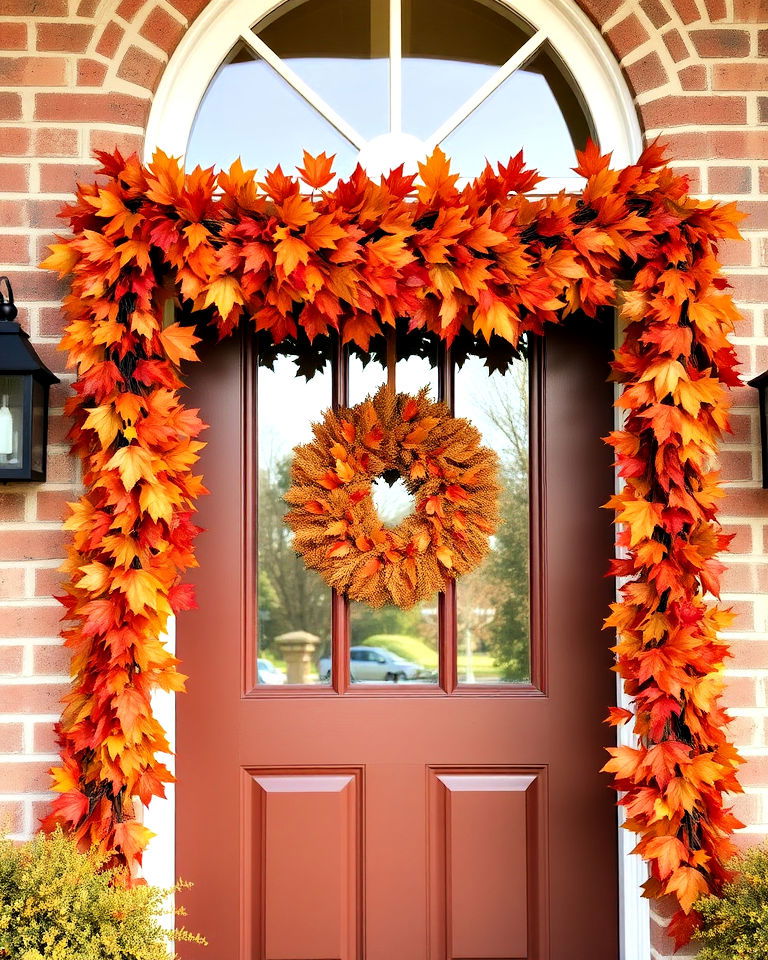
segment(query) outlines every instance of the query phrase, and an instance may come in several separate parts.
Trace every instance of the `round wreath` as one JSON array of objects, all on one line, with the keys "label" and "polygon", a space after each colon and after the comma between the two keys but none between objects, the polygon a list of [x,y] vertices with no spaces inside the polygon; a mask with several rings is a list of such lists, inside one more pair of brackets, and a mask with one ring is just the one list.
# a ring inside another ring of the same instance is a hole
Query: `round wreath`
[{"label": "round wreath", "polygon": [[[448,581],[475,568],[489,550],[489,538],[498,524],[498,460],[494,452],[481,445],[480,433],[468,420],[453,417],[445,404],[431,400],[426,388],[414,396],[396,393],[385,385],[374,396],[353,407],[326,412],[321,422],[313,426],[315,441],[295,447],[292,468],[292,486],[284,498],[292,507],[285,519],[295,533],[294,547],[309,568],[317,570],[329,585],[352,599],[377,607],[388,603],[406,608],[444,588]],[[383,524],[372,499],[372,482],[382,474],[387,480],[399,474],[415,500],[415,510],[394,528]]]}]

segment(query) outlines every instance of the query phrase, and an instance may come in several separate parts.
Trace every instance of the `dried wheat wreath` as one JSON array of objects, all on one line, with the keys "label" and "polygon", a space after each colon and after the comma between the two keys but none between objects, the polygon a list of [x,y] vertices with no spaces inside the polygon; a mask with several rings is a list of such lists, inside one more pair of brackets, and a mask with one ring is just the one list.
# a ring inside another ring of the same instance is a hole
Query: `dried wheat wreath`
[{"label": "dried wheat wreath", "polygon": [[[284,498],[294,506],[285,517],[295,534],[294,546],[309,568],[317,570],[329,585],[355,600],[377,607],[386,604],[408,607],[444,588],[449,580],[475,569],[485,555],[498,519],[497,456],[480,444],[480,433],[468,420],[453,417],[445,404],[431,400],[425,388],[415,396],[397,394],[386,384],[372,397],[351,408],[325,412],[322,422],[314,425],[314,442],[294,448],[292,486]],[[371,496],[373,479],[393,473],[402,477],[410,493],[416,498],[416,510],[394,528],[387,528],[379,518]]]}]

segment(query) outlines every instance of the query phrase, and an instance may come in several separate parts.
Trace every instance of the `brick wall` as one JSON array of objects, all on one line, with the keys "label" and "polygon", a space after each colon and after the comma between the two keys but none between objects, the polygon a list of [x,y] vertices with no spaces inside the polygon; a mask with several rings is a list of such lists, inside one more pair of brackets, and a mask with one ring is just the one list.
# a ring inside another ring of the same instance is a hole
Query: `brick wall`
[{"label": "brick wall", "polygon": [[[56,225],[55,214],[77,178],[90,179],[93,148],[139,149],[151,99],[169,55],[206,0],[0,0],[0,272],[10,275],[23,310],[21,320],[31,332],[41,356],[63,380],[53,391],[49,481],[43,486],[11,486],[0,491],[0,815],[17,835],[30,832],[45,798],[47,768],[53,758],[50,728],[67,675],[66,658],[56,639],[58,610],[50,594],[56,587],[63,540],[59,529],[64,502],[75,494],[78,476],[67,452],[61,409],[71,379],[54,347],[60,332],[60,283],[34,268]],[[723,252],[744,318],[737,340],[745,376],[768,368],[768,342],[765,338],[768,281],[768,0],[582,0],[582,6],[607,38],[631,85],[647,137],[663,136],[698,193],[736,201],[751,215],[745,226],[746,244],[729,243]],[[729,671],[728,702],[736,718],[732,733],[748,760],[743,776],[746,793],[734,801],[737,814],[749,824],[739,841],[752,844],[768,833],[768,526],[768,492],[760,490],[757,412],[754,391],[744,387],[734,392],[733,431],[722,453],[727,492],[722,513],[729,529],[737,534],[724,596],[740,614],[730,635],[735,655]],[[663,932],[665,904],[653,907],[653,957],[658,960],[672,954]]]}]

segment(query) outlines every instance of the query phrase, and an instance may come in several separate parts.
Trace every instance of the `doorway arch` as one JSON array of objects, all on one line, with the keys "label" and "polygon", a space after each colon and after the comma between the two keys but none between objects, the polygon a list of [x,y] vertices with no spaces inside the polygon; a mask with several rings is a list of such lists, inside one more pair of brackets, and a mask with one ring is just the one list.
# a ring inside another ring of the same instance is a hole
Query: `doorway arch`
[{"label": "doorway arch", "polygon": [[[594,127],[593,132],[603,152],[611,151],[617,168],[633,162],[642,148],[642,135],[632,95],[619,66],[599,32],[573,0],[496,0],[496,5],[505,8],[531,26],[533,38],[547,42],[567,64],[568,71]],[[238,40],[253,44],[253,27],[291,4],[285,0],[211,0],[180,41],[166,68],[152,104],[145,137],[144,156],[147,161],[157,147],[174,156],[185,156],[197,111],[214,76]],[[621,960],[645,960],[650,951],[648,902],[640,897],[640,886],[647,873],[641,858],[629,856],[633,838],[619,829],[619,876]],[[174,810],[172,792],[168,801],[156,801],[148,813],[148,825],[160,835],[146,854],[146,873],[166,885],[174,879],[172,863]],[[173,699],[161,694],[166,704],[158,706],[159,718],[173,739],[174,715]],[[550,180],[543,185],[546,192],[570,186],[567,182]],[[401,0],[390,0],[391,9],[399,5]],[[623,738],[629,735],[622,729],[618,734]],[[357,145],[364,150],[370,141]],[[526,62],[522,56],[516,66]]]}]

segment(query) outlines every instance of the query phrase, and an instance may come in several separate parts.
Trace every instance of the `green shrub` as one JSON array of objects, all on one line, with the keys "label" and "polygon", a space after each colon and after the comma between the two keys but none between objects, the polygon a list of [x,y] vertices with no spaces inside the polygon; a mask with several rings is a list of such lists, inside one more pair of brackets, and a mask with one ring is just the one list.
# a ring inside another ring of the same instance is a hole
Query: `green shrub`
[{"label": "green shrub", "polygon": [[59,831],[49,836],[39,834],[27,843],[18,844],[0,838],[0,957],[16,960],[173,960],[172,938],[205,944],[204,940],[183,930],[169,931],[162,927],[162,918],[170,913],[165,905],[172,891],[145,885],[127,887],[117,882],[122,878],[115,869],[105,868],[106,858],[78,852],[73,842]]},{"label": "green shrub", "polygon": [[402,657],[408,661],[428,667],[436,667],[438,663],[438,653],[421,640],[415,637],[397,634],[374,634],[361,641],[361,645],[372,647],[378,647],[386,649],[393,653]]},{"label": "green shrub", "polygon": [[729,865],[736,875],[733,881],[725,885],[721,895],[702,898],[695,906],[702,915],[702,926],[695,939],[703,946],[697,960],[765,960],[768,956],[768,848],[755,848],[735,858]]}]

